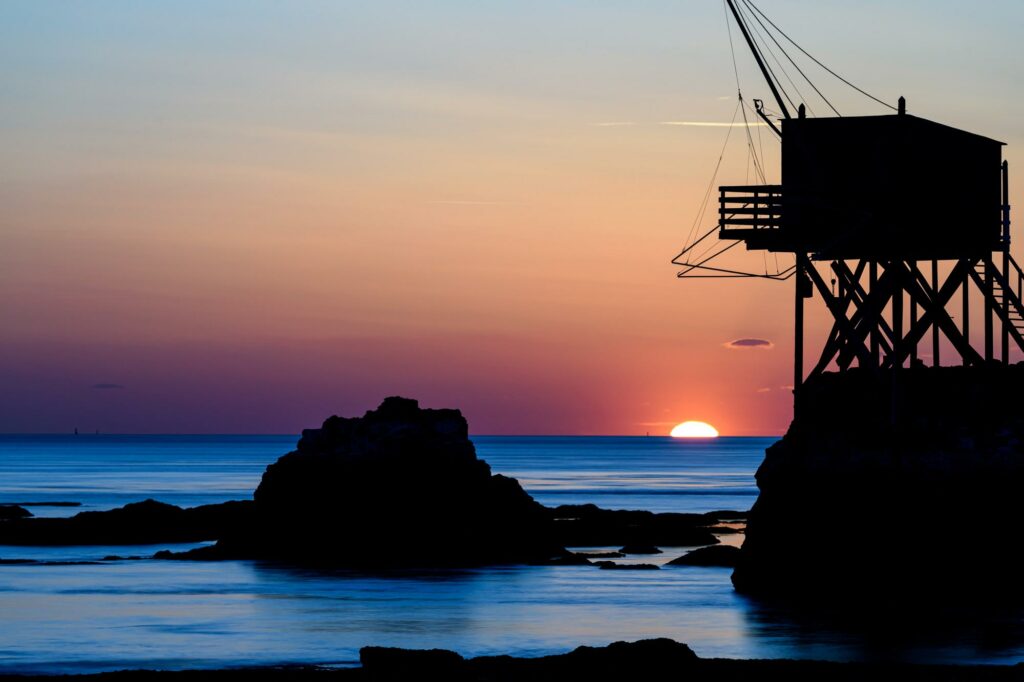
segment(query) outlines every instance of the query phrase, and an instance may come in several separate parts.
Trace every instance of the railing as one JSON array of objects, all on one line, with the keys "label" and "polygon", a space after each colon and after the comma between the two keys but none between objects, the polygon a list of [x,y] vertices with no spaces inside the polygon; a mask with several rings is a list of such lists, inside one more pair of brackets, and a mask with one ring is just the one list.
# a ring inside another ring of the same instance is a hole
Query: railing
[{"label": "railing", "polygon": [[719,209],[719,227],[722,231],[722,238],[728,238],[728,233],[735,232],[738,239],[752,231],[775,230],[781,227],[782,219],[782,185],[756,185],[754,186],[720,186]]}]

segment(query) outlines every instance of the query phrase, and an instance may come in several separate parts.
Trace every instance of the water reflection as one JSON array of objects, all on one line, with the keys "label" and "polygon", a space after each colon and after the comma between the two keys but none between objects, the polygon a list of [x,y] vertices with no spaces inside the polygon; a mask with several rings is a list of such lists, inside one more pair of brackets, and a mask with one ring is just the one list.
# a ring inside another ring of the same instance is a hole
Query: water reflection
[{"label": "water reflection", "polygon": [[747,639],[771,656],[779,656],[781,651],[789,651],[785,655],[791,658],[869,661],[892,661],[914,663],[967,663],[974,662],[1014,664],[1024,658],[1024,607],[1011,604],[947,604],[940,595],[932,602],[887,599],[853,605],[830,607],[786,604],[741,596]]}]

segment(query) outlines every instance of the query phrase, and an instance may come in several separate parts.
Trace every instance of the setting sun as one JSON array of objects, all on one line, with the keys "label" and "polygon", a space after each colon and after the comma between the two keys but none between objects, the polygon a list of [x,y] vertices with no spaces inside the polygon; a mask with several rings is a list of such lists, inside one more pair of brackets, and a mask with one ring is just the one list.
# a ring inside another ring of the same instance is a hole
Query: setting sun
[{"label": "setting sun", "polygon": [[674,438],[717,438],[719,435],[719,431],[709,424],[699,421],[686,421],[677,425],[671,430],[670,435]]}]

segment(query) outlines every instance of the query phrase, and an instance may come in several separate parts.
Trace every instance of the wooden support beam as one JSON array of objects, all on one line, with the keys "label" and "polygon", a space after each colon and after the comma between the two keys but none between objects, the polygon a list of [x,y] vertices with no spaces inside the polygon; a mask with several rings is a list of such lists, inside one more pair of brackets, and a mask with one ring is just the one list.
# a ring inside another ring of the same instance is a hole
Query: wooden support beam
[{"label": "wooden support beam", "polygon": [[[851,272],[845,264],[841,261],[836,275],[845,282],[850,294],[852,303],[857,307],[858,313],[865,303],[869,301],[869,294],[860,283],[864,262],[862,261],[856,272]],[[870,331],[873,343],[881,346],[885,353],[890,352],[894,337],[892,329],[881,314],[888,300],[887,292],[879,292],[883,299],[878,307],[879,314],[874,318],[878,326]],[[856,327],[861,323],[856,312],[851,321]],[[879,331],[885,334],[883,338]]]},{"label": "wooden support beam", "polygon": [[821,295],[828,308],[833,314],[834,320],[839,324],[841,333],[845,342],[845,348],[852,348],[851,352],[855,354],[860,362],[865,364],[870,362],[870,354],[863,341],[863,336],[858,337],[856,330],[843,313],[839,302],[831,292],[828,286],[813,265],[809,264],[805,269],[812,282]]},{"label": "wooden support beam", "polygon": [[986,362],[991,362],[994,356],[993,349],[993,318],[994,304],[993,295],[994,291],[993,287],[994,283],[994,267],[989,256],[986,256],[983,261],[985,275],[981,287],[984,299],[984,358]]},{"label": "wooden support beam", "polygon": [[[895,290],[891,273],[887,269],[875,284],[874,290],[863,298],[862,302],[849,322],[855,331],[840,350],[836,361],[839,366],[848,366],[856,357],[862,366],[873,366],[871,352],[867,354],[868,364],[865,363],[859,352],[870,334],[875,333],[880,346],[884,346],[885,353],[890,354],[892,350],[877,331],[885,329],[892,344],[896,344],[896,337],[884,319],[884,309]],[[858,284],[852,288],[863,293],[863,289]]]},{"label": "wooden support beam", "polygon": [[[940,334],[938,325],[932,324],[932,348],[933,366],[936,367],[940,366]],[[931,264],[932,290],[934,293],[940,289],[939,280],[939,275],[938,260],[933,260]]]},{"label": "wooden support beam", "polygon": [[797,253],[796,258],[795,283],[794,288],[795,292],[794,337],[794,379],[793,388],[794,410],[794,419],[800,414],[801,391],[803,380],[803,351],[804,341],[803,337],[804,317],[804,291],[805,285],[804,281],[807,259],[805,255]]},{"label": "wooden support beam", "polygon": [[[962,336],[970,347],[970,285],[971,279],[969,271],[964,271],[962,279]],[[961,361],[966,367],[969,363],[969,355],[961,351]]]},{"label": "wooden support beam", "polygon": [[[890,292],[889,283],[891,278],[883,274],[872,293],[861,302],[854,301],[858,306],[853,316],[848,319],[843,316],[835,318],[834,327],[837,333],[830,337],[830,343],[825,345],[819,362],[809,376],[817,375],[826,370],[830,362],[839,354],[837,365],[841,367],[848,367],[856,357],[862,366],[873,367],[869,354],[869,363],[865,364],[855,351],[858,344],[863,346],[867,335],[880,326],[889,329],[882,316]],[[891,347],[885,339],[877,338],[886,355],[891,354]],[[843,337],[841,331],[852,327],[854,331],[853,336]]]},{"label": "wooden support beam", "polygon": [[[916,325],[918,316],[917,311],[917,302],[915,297],[911,296],[909,299],[909,327],[913,329]],[[911,366],[915,365],[918,358],[918,343],[911,343],[909,347],[909,357]],[[917,261],[910,260],[907,265],[915,276],[918,272]]]},{"label": "wooden support beam", "polygon": [[[918,343],[930,326],[937,325],[958,351],[972,363],[981,362],[981,356],[970,344],[953,321],[945,307],[960,286],[965,271],[977,277],[974,267],[976,260],[961,259],[938,291],[931,290],[929,283],[919,272],[915,274],[908,269],[900,268],[899,275],[903,289],[911,296],[916,298],[925,311],[915,327],[908,331],[904,344]],[[904,345],[901,351],[897,351],[890,359],[890,363],[901,363],[907,358],[907,346]]]},{"label": "wooden support beam", "polygon": [[[879,334],[877,328],[871,330],[871,360],[870,367],[877,369],[880,363],[879,345]],[[874,292],[878,282],[877,261],[872,260],[870,263],[869,274],[869,292]]]},{"label": "wooden support beam", "polygon": [[1003,251],[1002,258],[1002,288],[1003,292],[1002,299],[1000,303],[1001,309],[1001,357],[1003,364],[1009,365],[1009,347],[1010,333],[1008,324],[1010,308],[1010,292],[1008,287],[1010,280],[1009,252],[1008,247]]}]

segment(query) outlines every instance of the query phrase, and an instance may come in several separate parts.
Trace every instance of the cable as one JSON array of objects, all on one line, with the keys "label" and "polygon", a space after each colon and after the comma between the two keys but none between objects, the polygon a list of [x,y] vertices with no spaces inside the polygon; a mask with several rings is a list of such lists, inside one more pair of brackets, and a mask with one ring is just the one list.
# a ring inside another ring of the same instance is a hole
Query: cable
[{"label": "cable", "polygon": [[797,106],[782,85],[780,80],[776,75],[774,71],[765,59],[763,54],[760,48],[753,39],[748,22],[745,19],[739,6],[735,5],[737,21],[742,23],[743,28],[751,38],[751,46],[760,56],[761,62],[765,70],[791,106],[796,110]]},{"label": "cable", "polygon": [[898,110],[897,108],[861,89],[832,70],[804,49],[776,25],[750,0],[743,0],[752,8],[780,34],[806,56],[831,75],[865,96],[886,107],[893,110]]},{"label": "cable", "polygon": [[[758,16],[754,14],[755,19],[769,37],[798,72],[826,104],[836,115],[842,117],[839,112],[817,87],[804,72],[797,63],[793,60],[785,49],[775,38]],[[740,0],[747,5],[755,9],[749,0]]]}]

